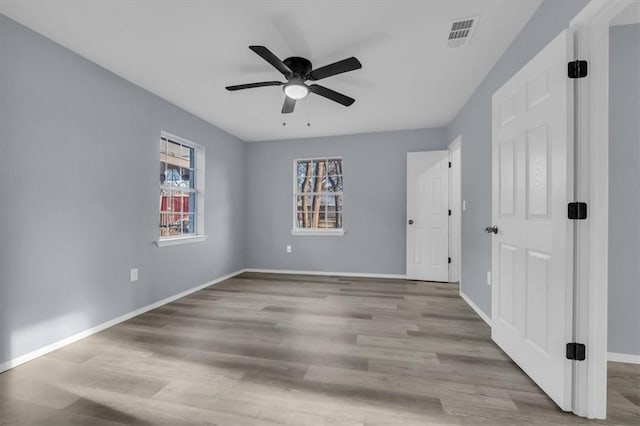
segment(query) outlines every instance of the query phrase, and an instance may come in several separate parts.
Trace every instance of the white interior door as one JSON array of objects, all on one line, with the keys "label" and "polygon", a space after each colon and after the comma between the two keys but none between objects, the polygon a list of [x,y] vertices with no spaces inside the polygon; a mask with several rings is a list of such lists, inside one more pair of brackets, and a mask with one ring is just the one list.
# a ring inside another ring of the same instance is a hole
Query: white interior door
[{"label": "white interior door", "polygon": [[492,96],[492,218],[498,232],[492,237],[492,339],[564,410],[571,410],[571,361],[565,360],[565,348],[572,335],[572,274],[573,226],[567,218],[567,202],[572,195],[573,145],[572,126],[567,125],[572,109],[572,87],[567,76],[568,42],[566,32],[562,32]]},{"label": "white interior door", "polygon": [[407,154],[407,226],[406,230],[407,242],[407,276],[411,278],[430,281],[448,281],[448,242],[449,236],[448,229],[449,171],[448,167],[449,157],[449,151],[442,151],[416,152]]}]

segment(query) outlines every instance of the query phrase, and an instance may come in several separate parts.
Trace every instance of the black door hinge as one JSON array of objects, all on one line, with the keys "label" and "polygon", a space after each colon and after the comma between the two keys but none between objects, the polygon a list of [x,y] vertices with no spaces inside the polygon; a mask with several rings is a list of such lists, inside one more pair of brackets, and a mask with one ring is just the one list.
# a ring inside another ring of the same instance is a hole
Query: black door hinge
[{"label": "black door hinge", "polygon": [[448,215],[451,216],[452,215],[452,211],[450,208],[448,211]]},{"label": "black door hinge", "polygon": [[578,78],[583,78],[587,76],[588,72],[588,65],[587,61],[583,60],[576,60],[568,63],[568,77],[573,79]]},{"label": "black door hinge", "polygon": [[586,359],[586,346],[583,344],[573,342],[571,343],[567,343],[566,348],[566,358],[570,360],[583,361]]},{"label": "black door hinge", "polygon": [[451,257],[448,257],[448,263],[451,264],[452,262],[452,261]]},{"label": "black door hinge", "polygon": [[587,217],[587,203],[581,202],[572,202],[568,204],[568,218],[572,220],[585,220]]},{"label": "black door hinge", "polygon": [[449,162],[448,165],[449,168],[452,168],[452,162]]}]

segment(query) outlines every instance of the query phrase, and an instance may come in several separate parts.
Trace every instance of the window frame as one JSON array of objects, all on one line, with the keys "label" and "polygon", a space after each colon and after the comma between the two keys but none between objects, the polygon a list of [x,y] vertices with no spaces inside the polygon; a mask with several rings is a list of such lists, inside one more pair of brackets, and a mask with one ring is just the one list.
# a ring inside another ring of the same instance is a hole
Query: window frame
[{"label": "window frame", "polygon": [[[341,161],[343,171],[342,176],[344,183],[344,158],[341,156],[324,156],[320,157],[309,157],[297,158],[293,160],[292,171],[293,169],[292,192],[292,199],[291,203],[292,209],[292,227],[291,234],[295,236],[342,236],[346,233],[345,226],[345,214],[344,199],[345,192],[343,185],[343,190],[338,193],[343,196],[342,197],[342,228],[318,228],[306,229],[297,227],[297,198],[298,194],[297,167],[299,162],[323,160],[336,159]],[[339,194],[337,193],[327,192],[327,194]]]},{"label": "window frame", "polygon": [[[205,147],[191,141],[161,130],[159,142],[164,140],[180,144],[188,147],[194,150],[194,187],[192,191],[195,195],[195,208],[194,212],[195,224],[195,232],[192,234],[173,236],[159,236],[160,214],[160,207],[156,212],[158,220],[156,230],[157,233],[155,243],[158,247],[163,247],[196,242],[200,242],[205,240],[207,236],[204,232],[204,205],[205,183],[204,175],[205,173]],[[165,185],[160,182],[157,188],[159,197],[162,190],[182,191],[180,189]],[[160,163],[162,163],[162,147],[160,143],[160,148],[158,152]]]}]

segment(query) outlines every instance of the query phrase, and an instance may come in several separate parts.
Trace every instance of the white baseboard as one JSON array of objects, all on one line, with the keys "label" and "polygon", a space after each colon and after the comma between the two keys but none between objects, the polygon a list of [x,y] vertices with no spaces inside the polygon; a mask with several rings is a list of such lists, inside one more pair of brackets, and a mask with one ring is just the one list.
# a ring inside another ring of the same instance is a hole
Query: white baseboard
[{"label": "white baseboard", "polygon": [[246,271],[243,269],[232,273],[176,294],[162,300],[138,309],[91,328],[78,333],[33,351],[0,364],[0,373],[47,354],[58,349],[111,327],[132,318],[186,296],[202,289],[226,280]]},{"label": "white baseboard", "polygon": [[307,271],[299,270],[264,269],[254,268],[247,268],[244,272],[262,273],[285,274],[311,275],[322,276],[339,276],[350,277],[373,278],[403,279],[410,279],[406,275],[394,274],[359,273],[343,272]]},{"label": "white baseboard", "polygon": [[640,355],[628,354],[609,352],[608,355],[608,361],[626,363],[636,364],[640,364]]},{"label": "white baseboard", "polygon": [[460,289],[460,295],[463,299],[491,328],[492,326],[492,322],[491,318],[486,315],[464,292]]},{"label": "white baseboard", "polygon": [[[624,363],[640,364],[640,355],[618,353],[608,352],[608,361]],[[467,295],[460,291],[460,295],[471,308],[491,327],[492,323],[491,319],[476,305],[471,300]]]}]

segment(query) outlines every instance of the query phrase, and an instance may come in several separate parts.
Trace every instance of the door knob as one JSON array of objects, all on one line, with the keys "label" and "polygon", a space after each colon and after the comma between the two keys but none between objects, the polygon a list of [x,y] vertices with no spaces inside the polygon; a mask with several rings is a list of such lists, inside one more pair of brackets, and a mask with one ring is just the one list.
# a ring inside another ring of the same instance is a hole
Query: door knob
[{"label": "door knob", "polygon": [[409,225],[412,225],[414,222],[411,218],[408,222]]},{"label": "door knob", "polygon": [[494,225],[486,228],[485,227],[485,232],[488,233],[498,234],[498,227]]}]

